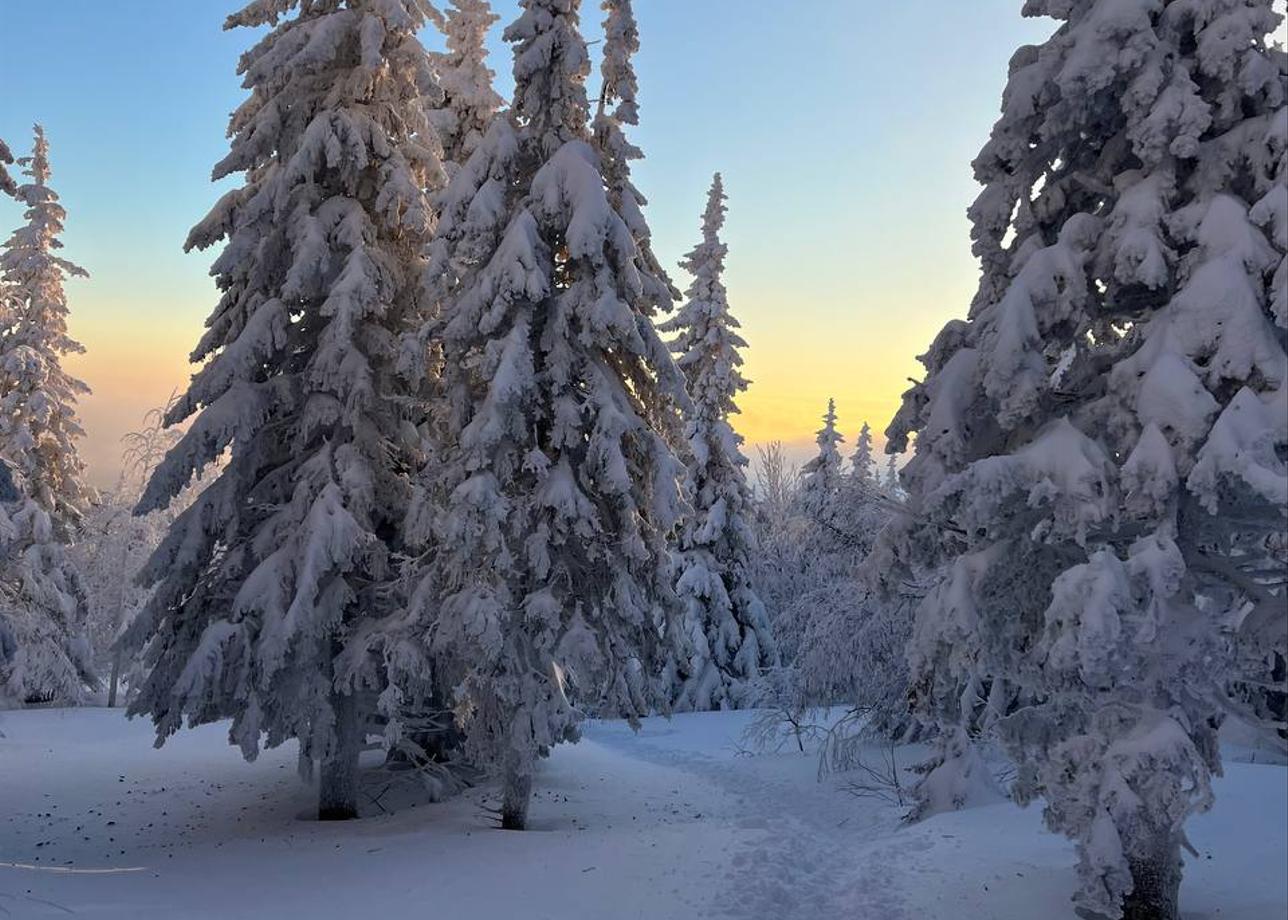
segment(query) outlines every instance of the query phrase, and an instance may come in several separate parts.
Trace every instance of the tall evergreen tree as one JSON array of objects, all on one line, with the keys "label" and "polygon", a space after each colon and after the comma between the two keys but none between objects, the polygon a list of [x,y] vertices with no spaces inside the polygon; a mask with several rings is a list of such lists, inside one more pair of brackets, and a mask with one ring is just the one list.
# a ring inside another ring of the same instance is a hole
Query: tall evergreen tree
[{"label": "tall evergreen tree", "polygon": [[752,686],[763,670],[777,666],[778,657],[763,604],[753,584],[754,536],[750,525],[751,497],[745,475],[747,460],[740,448],[742,440],[728,420],[738,409],[735,399],[748,385],[741,372],[743,340],[729,306],[722,277],[727,248],[719,236],[726,210],[721,176],[715,175],[703,217],[702,240],[680,265],[693,276],[683,308],[660,329],[677,334],[670,345],[686,378],[692,403],[685,420],[688,463],[686,490],[693,507],[680,529],[677,592],[684,604],[684,616],[677,621],[670,663],[664,672],[671,705],[676,711],[733,708],[753,703]]},{"label": "tall evergreen tree", "polygon": [[417,443],[409,429],[406,393],[394,370],[403,333],[419,321],[423,253],[433,221],[425,190],[437,186],[442,171],[425,112],[438,97],[426,51],[416,37],[430,9],[422,0],[257,0],[226,19],[225,28],[268,28],[238,66],[251,96],[231,117],[231,151],[214,169],[214,179],[244,172],[245,183],[225,196],[187,238],[188,250],[227,241],[211,271],[223,294],[192,357],[205,363],[167,415],[169,425],[192,418],[186,434],[156,470],[136,509],[141,514],[166,506],[205,467],[227,453],[221,473],[174,523],[142,574],[157,589],[128,634],[135,642],[147,641],[148,678],[130,711],[152,715],[161,742],[181,726],[231,717],[230,739],[251,760],[261,747],[297,738],[305,761],[321,760],[320,817],[345,818],[355,814],[357,756],[371,699],[395,722],[401,696],[428,681],[428,664],[398,632],[397,601],[387,589]]},{"label": "tall evergreen tree", "polygon": [[481,141],[492,119],[504,102],[493,88],[494,73],[487,65],[487,32],[499,18],[492,10],[488,0],[452,0],[451,6],[439,21],[446,39],[447,51],[431,53],[430,58],[443,94],[442,101],[431,108],[429,118],[442,148],[442,159],[448,173],[453,174],[468,158]]},{"label": "tall evergreen tree", "polygon": [[1078,910],[1086,917],[1176,920],[1184,820],[1212,802],[1211,776],[1220,769],[1216,729],[1229,709],[1230,634],[1253,644],[1274,633],[1283,648],[1286,573],[1272,546],[1283,545],[1288,498],[1288,375],[1282,302],[1275,301],[1282,276],[1288,58],[1266,38],[1280,22],[1269,0],[1029,0],[1024,12],[1062,21],[1051,39],[1014,55],[1000,119],[974,167],[984,188],[969,214],[984,275],[967,321],[950,321],[923,358],[928,377],[910,390],[888,434],[896,451],[916,432],[916,453],[903,472],[911,512],[889,534],[901,565],[891,575],[943,573],[919,610],[910,659],[921,711],[951,725],[971,721],[982,708],[1018,764],[1017,799],[1045,798],[1047,824],[1075,840],[1079,855]]},{"label": "tall evergreen tree", "polygon": [[63,370],[62,359],[85,349],[67,334],[66,277],[88,277],[84,269],[57,255],[66,214],[50,182],[49,146],[41,126],[35,127],[32,154],[17,161],[30,181],[16,188],[16,198],[25,205],[26,222],[0,246],[0,283],[8,291],[8,312],[0,329],[0,374],[0,452],[26,479],[32,496],[51,516],[55,534],[65,540],[83,512],[93,492],[81,482],[84,468],[75,443],[84,435],[77,416],[77,398],[90,392],[86,385]]},{"label": "tall evergreen tree", "polygon": [[82,686],[94,683],[84,631],[86,601],[79,577],[65,550],[94,494],[81,480],[84,468],[76,444],[83,434],[77,414],[77,398],[90,390],[62,367],[65,356],[85,351],[67,332],[66,277],[87,277],[85,270],[58,255],[66,213],[50,184],[49,144],[40,125],[35,125],[32,154],[17,161],[29,181],[13,188],[14,196],[25,205],[25,223],[0,246],[0,289],[4,293],[0,323],[0,455],[17,487],[17,499],[9,505],[0,537],[0,619],[5,619],[11,653],[0,656],[0,695],[21,701],[28,699],[76,701]]},{"label": "tall evergreen tree", "polygon": [[896,454],[892,453],[887,455],[885,475],[883,485],[886,490],[891,493],[896,493],[900,491],[900,486],[899,471]]},{"label": "tall evergreen tree", "polygon": [[641,679],[660,665],[656,611],[674,606],[667,540],[684,507],[677,487],[682,470],[663,435],[666,422],[685,401],[682,378],[653,327],[649,280],[631,229],[610,202],[587,122],[587,57],[575,0],[522,0],[522,13],[504,34],[514,46],[515,98],[508,112],[494,119],[485,139],[448,187],[429,277],[444,299],[441,333],[445,398],[441,459],[424,494],[443,499],[424,503],[408,523],[413,534],[436,532],[439,542],[421,600],[441,606],[432,617],[434,653],[466,669],[458,685],[469,753],[503,777],[502,826],[524,827],[535,759],[575,733],[574,697],[627,713],[642,710]]},{"label": "tall evergreen tree", "polygon": [[859,485],[870,488],[876,484],[878,479],[872,445],[872,437],[869,424],[865,421],[855,443],[855,449],[851,456],[851,474]]},{"label": "tall evergreen tree", "polygon": [[806,513],[817,520],[827,519],[835,513],[835,503],[844,482],[843,461],[839,446],[845,441],[836,426],[837,419],[835,401],[829,398],[827,409],[823,417],[824,424],[815,437],[819,452],[801,468],[801,502]]}]

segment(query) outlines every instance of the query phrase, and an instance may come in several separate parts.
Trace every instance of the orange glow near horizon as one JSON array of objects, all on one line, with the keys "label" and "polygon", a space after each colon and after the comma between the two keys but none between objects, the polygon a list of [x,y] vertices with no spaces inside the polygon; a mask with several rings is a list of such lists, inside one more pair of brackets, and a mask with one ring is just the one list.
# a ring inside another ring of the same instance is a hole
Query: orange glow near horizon
[{"label": "orange glow near horizon", "polygon": [[[944,304],[964,304],[967,278],[958,278],[957,291],[889,291],[890,302],[904,304],[898,309],[813,300],[808,324],[798,313],[783,309],[772,294],[741,294],[743,288],[755,292],[755,284],[738,284],[736,259],[731,265],[730,298],[748,342],[744,370],[752,385],[739,401],[741,413],[732,421],[746,441],[746,453],[754,459],[756,445],[781,440],[798,462],[808,456],[828,398],[836,398],[842,433],[850,445],[865,420],[871,427],[878,447],[884,444],[883,431],[898,406],[909,377],[921,374],[916,359],[944,320]],[[69,356],[67,366],[94,391],[80,403],[87,436],[81,447],[93,485],[108,489],[119,475],[123,434],[139,428],[146,413],[185,389],[194,367],[186,359],[202,331],[201,320],[218,296],[208,280],[176,292],[184,307],[159,303],[139,311],[145,318],[125,321],[121,303],[90,280],[68,285],[72,332],[87,348],[86,354]]]},{"label": "orange glow near horizon", "polygon": [[[90,386],[92,393],[80,401],[80,413],[86,436],[80,447],[92,485],[99,488],[111,488],[121,471],[122,436],[141,427],[145,415],[152,409],[165,404],[173,392],[185,390],[192,368],[186,361],[200,328],[131,326],[114,329],[96,324],[77,324],[74,312],[70,330],[86,348],[86,353],[67,357],[66,367]],[[73,297],[70,302],[74,311],[79,298]]]}]

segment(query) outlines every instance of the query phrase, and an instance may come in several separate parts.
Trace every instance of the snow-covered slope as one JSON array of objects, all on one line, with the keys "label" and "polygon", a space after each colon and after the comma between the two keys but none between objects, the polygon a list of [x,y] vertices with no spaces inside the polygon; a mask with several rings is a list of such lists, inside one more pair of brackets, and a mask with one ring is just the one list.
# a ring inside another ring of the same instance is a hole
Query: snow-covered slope
[{"label": "snow-covered slope", "polygon": [[[178,734],[161,750],[152,750],[150,728],[107,709],[9,711],[0,721],[0,916],[35,919],[73,916],[115,920],[237,920],[301,917],[315,919],[405,915],[468,919],[601,920],[701,918],[895,920],[1072,918],[1073,863],[1067,842],[1041,830],[1038,812],[1003,804],[938,817],[913,828],[900,827],[898,807],[844,793],[837,778],[818,782],[812,755],[748,753],[740,740],[748,713],[704,713],[648,720],[637,736],[619,722],[590,723],[583,743],[561,746],[540,770],[529,833],[493,830],[490,790],[476,790],[456,799],[338,824],[311,821],[311,796],[296,778],[294,749],[271,751],[247,765],[216,725]],[[1182,896],[1187,920],[1265,920],[1288,914],[1288,772],[1279,766],[1232,763],[1217,789],[1217,809],[1193,821],[1192,840],[1201,857],[1188,859]]]}]

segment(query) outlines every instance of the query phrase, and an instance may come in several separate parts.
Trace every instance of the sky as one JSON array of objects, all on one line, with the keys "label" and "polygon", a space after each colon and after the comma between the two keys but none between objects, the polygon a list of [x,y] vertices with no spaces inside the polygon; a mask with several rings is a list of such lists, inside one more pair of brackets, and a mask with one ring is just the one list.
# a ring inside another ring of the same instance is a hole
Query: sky
[{"label": "sky", "polygon": [[[978,278],[964,212],[978,190],[969,167],[998,113],[1008,60],[1019,45],[1042,40],[1055,23],[1020,18],[1021,0],[796,0],[635,0],[643,48],[637,57],[642,123],[631,135],[647,158],[635,166],[658,256],[670,268],[695,244],[711,174],[721,170],[729,198],[727,287],[748,344],[745,372],[752,381],[735,424],[751,446],[781,439],[796,459],[807,457],[827,399],[833,396],[849,444],[865,420],[879,433],[891,419],[909,378],[921,376],[916,359],[945,320],[964,314]],[[71,331],[88,349],[67,362],[94,390],[81,404],[87,436],[81,447],[95,485],[110,486],[120,468],[121,437],[189,380],[188,359],[217,295],[207,270],[217,251],[183,253],[183,239],[232,181],[210,184],[210,168],[225,153],[227,117],[245,96],[234,68],[256,33],[220,29],[236,0],[44,0],[5,8],[6,43],[0,59],[0,134],[20,156],[29,145],[32,122],[44,124],[51,146],[54,186],[68,212],[64,254],[92,274],[68,283]],[[493,0],[502,20],[492,34],[492,64],[502,96],[511,90],[509,49],[500,39],[501,27],[515,17],[518,0]],[[601,34],[598,2],[585,2],[582,28],[591,42]],[[22,222],[18,205],[0,200],[0,233]],[[682,288],[688,279],[675,267],[671,276]]]}]

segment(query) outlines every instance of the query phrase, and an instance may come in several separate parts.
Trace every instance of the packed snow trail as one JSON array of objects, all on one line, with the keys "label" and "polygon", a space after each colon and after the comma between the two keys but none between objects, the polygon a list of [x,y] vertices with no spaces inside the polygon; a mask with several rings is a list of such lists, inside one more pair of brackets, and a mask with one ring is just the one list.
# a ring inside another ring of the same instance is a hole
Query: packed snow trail
[{"label": "packed snow trail", "polygon": [[[911,829],[899,826],[900,809],[817,780],[812,755],[748,753],[741,742],[746,713],[708,713],[647,720],[637,736],[621,723],[590,723],[581,744],[560,747],[540,772],[528,833],[494,830],[492,789],[474,790],[447,803],[399,808],[347,823],[313,822],[310,791],[295,778],[295,746],[267,752],[250,765],[225,740],[226,724],[180,732],[160,751],[152,749],[150,726],[105,709],[0,712],[0,918],[126,920],[270,920],[290,916],[321,920],[421,912],[450,920],[798,920],[1024,920],[1071,917],[1072,863],[1068,843],[1041,830],[1039,812],[1000,805],[941,816]],[[1186,865],[1186,920],[1265,920],[1288,911],[1288,887],[1281,870],[1288,853],[1288,785],[1283,767],[1233,763],[1218,790],[1217,810],[1194,821],[1193,840],[1202,857]]]},{"label": "packed snow trail", "polygon": [[[702,736],[700,729],[716,720],[741,727],[746,716],[699,714],[648,720],[637,735],[621,723],[598,723],[589,728],[588,738],[642,760],[667,767],[722,791],[731,811],[705,815],[734,829],[732,855],[724,874],[724,889],[715,898],[711,914],[735,918],[808,917],[844,917],[859,920],[913,920],[899,892],[897,862],[909,854],[905,845],[888,840],[898,827],[898,812],[871,801],[839,796],[833,784],[815,781],[815,759],[798,754],[760,756],[744,747],[738,733],[716,732]],[[876,839],[885,842],[880,848],[865,846]]]}]

